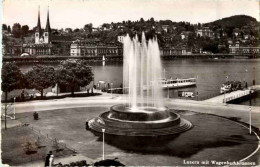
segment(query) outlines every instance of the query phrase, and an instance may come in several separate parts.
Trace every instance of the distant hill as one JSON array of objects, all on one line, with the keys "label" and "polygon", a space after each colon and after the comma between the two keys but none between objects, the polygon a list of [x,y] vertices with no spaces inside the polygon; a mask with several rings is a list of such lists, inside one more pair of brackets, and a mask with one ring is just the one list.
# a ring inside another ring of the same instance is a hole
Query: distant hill
[{"label": "distant hill", "polygon": [[206,25],[210,26],[214,26],[231,27],[240,28],[244,26],[246,26],[255,25],[257,22],[258,21],[254,18],[250,16],[244,15],[234,15],[236,16],[227,17],[219,20],[213,21],[215,22],[206,23]]}]

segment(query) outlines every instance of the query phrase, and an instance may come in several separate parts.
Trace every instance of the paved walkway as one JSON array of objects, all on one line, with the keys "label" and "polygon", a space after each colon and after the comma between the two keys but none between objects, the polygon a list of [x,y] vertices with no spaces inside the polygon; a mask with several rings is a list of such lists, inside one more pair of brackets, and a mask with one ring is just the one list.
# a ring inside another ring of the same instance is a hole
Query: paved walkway
[{"label": "paved walkway", "polygon": [[[16,103],[16,113],[33,112],[37,111],[38,112],[43,112],[47,110],[59,109],[66,108],[87,107],[94,106],[110,106],[114,104],[124,103],[127,99],[122,95],[113,95],[105,93],[99,96],[86,97],[74,98],[68,98],[52,100],[42,100],[18,103]],[[189,110],[197,112],[204,113],[213,114],[226,117],[235,117],[242,122],[249,123],[249,106],[228,104],[209,102],[211,101],[198,101],[179,99],[165,99],[165,104],[170,108],[182,110]],[[252,115],[252,124],[256,127],[260,128],[260,106],[253,106],[251,111]],[[69,157],[61,158],[55,162],[67,163],[84,159],[86,159],[91,162],[93,162],[93,160],[86,157],[81,157],[81,155],[77,155],[78,159],[75,157]],[[25,164],[22,166],[43,166],[43,162],[34,162],[32,163]],[[11,124],[15,124],[11,122],[15,120],[8,119],[7,123],[9,128]]]},{"label": "paved walkway", "polygon": [[[49,110],[67,108],[72,108],[83,107],[96,106],[101,105],[110,106],[114,104],[122,103],[126,102],[126,98],[122,95],[115,95],[111,96],[111,94],[104,93],[103,95],[97,96],[88,97],[68,98],[52,100],[41,100],[28,102],[16,103],[16,113],[32,112]],[[209,101],[199,101],[180,99],[165,99],[165,103],[168,107],[176,109],[184,110],[188,110],[205,113],[213,114],[228,117],[237,117],[241,119],[244,123],[249,123],[249,106],[242,105],[226,104],[220,103],[216,103]],[[260,129],[260,106],[251,106],[252,116],[252,124]]]}]

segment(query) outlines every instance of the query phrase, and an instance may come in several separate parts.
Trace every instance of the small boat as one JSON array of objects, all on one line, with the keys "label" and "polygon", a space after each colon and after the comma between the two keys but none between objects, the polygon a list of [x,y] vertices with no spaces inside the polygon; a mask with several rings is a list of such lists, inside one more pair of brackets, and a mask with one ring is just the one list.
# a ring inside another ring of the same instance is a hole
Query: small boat
[{"label": "small boat", "polygon": [[222,84],[222,85],[220,89],[220,93],[222,94],[224,93],[231,92],[232,91],[232,87],[231,83],[226,83]]},{"label": "small boat", "polygon": [[240,81],[229,81],[223,84],[222,85],[220,89],[220,92],[221,94],[234,91],[238,90],[242,90],[243,88],[247,87],[247,83],[245,83],[244,87]]},{"label": "small boat", "polygon": [[162,88],[166,89],[171,88],[179,88],[184,87],[195,86],[196,84],[196,78],[179,79],[178,79],[179,78],[175,79],[162,79],[161,82]]}]

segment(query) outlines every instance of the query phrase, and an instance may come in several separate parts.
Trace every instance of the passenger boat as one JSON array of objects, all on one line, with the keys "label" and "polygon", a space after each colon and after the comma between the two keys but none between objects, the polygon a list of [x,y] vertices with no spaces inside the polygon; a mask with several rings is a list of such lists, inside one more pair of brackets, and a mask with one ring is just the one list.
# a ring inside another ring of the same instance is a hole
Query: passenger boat
[{"label": "passenger boat", "polygon": [[171,88],[178,88],[191,86],[195,86],[196,84],[196,78],[179,79],[178,79],[179,78],[175,79],[162,79],[161,82],[162,88],[166,89]]}]

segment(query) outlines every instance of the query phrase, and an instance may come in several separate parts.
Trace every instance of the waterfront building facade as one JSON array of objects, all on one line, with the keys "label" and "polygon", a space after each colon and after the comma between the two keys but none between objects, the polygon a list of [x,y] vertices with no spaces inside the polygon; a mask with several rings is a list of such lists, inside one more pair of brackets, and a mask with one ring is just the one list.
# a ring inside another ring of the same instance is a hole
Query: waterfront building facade
[{"label": "waterfront building facade", "polygon": [[23,53],[23,46],[20,44],[11,44],[5,43],[7,44],[2,43],[2,54],[5,55],[19,55]]},{"label": "waterfront building facade", "polygon": [[76,40],[71,44],[70,55],[73,56],[85,56],[89,57],[104,56],[122,56],[123,54],[123,48],[121,43],[113,44],[106,44],[99,42],[92,42],[81,40]]},{"label": "waterfront building facade", "polygon": [[160,48],[160,55],[167,56],[182,55],[188,55],[192,54],[192,50],[184,46],[179,46],[181,47],[168,47]]},{"label": "waterfront building facade", "polygon": [[229,50],[231,54],[259,54],[260,52],[260,44],[259,46],[247,45],[243,45],[241,44],[237,41],[234,45],[230,44],[229,46]]}]

